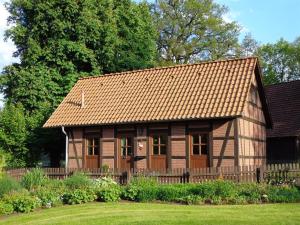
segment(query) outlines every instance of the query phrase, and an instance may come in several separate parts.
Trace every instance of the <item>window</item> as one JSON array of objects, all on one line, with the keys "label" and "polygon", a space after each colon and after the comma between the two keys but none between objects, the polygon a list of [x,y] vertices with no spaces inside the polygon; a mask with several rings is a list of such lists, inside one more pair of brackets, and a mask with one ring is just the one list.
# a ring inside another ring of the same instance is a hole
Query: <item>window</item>
[{"label": "window", "polygon": [[132,156],[133,154],[132,137],[121,137],[120,140],[121,152],[121,156]]},{"label": "window", "polygon": [[87,142],[87,155],[99,155],[99,138],[97,137],[88,137],[86,138]]},{"label": "window", "polygon": [[251,88],[250,95],[251,93],[250,99],[251,97],[250,101],[255,104],[257,104],[258,98],[259,100],[258,93],[258,92],[256,88],[254,88],[256,87],[252,85]]},{"label": "window", "polygon": [[193,134],[191,135],[192,149],[192,154],[195,155],[207,155],[208,153],[208,135],[206,134]]},{"label": "window", "polygon": [[154,135],[153,138],[153,155],[166,155],[167,147],[167,136],[163,135]]}]

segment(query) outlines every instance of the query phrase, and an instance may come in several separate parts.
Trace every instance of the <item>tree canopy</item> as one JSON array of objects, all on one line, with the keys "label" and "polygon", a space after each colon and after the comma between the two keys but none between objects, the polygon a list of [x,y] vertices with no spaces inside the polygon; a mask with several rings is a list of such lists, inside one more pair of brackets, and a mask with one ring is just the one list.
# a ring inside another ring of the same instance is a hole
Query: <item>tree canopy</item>
[{"label": "tree canopy", "polygon": [[[0,89],[4,93],[7,103],[2,114],[6,114],[10,104],[22,104],[24,115],[25,130],[31,134],[23,141],[19,141],[24,149],[30,148],[30,151],[39,152],[36,148],[44,149],[43,143],[47,144],[46,148],[51,148],[51,143],[47,142],[48,136],[42,136],[46,132],[39,129],[45,120],[80,77],[120,71],[145,68],[153,66],[156,58],[156,33],[148,5],[144,3],[136,3],[130,0],[83,0],[79,1],[67,0],[54,0],[50,1],[36,0],[13,0],[5,5],[11,15],[7,20],[13,25],[6,33],[6,38],[12,39],[18,49],[13,55],[20,58],[20,63],[16,63],[4,68],[0,81]],[[14,144],[4,145],[6,151],[11,151],[10,148],[17,148]],[[13,134],[11,130],[5,130],[4,133],[8,136]]]},{"label": "tree canopy", "polygon": [[300,79],[300,38],[298,38],[293,42],[291,43],[283,39],[281,39],[277,42],[273,44],[266,44],[259,47],[257,51],[257,55],[259,56],[262,63],[263,72],[264,76],[264,84],[271,84],[283,82]]},{"label": "tree canopy", "polygon": [[218,59],[226,57],[230,57],[234,55],[235,50],[238,46],[239,27],[236,22],[228,22],[224,21],[223,17],[227,11],[227,8],[218,4],[211,0],[158,0],[153,9],[153,15],[159,35],[157,45],[160,59],[168,63],[184,63],[193,62],[201,60]]}]

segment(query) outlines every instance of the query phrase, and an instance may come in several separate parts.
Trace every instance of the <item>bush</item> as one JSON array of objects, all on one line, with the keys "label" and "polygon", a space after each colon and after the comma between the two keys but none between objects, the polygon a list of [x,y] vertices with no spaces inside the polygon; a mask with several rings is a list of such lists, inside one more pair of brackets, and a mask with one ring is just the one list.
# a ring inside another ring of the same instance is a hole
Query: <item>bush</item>
[{"label": "bush", "polygon": [[266,194],[266,201],[268,201],[274,203],[291,202],[295,202],[300,201],[300,194],[299,190],[295,187],[287,186],[268,186]]},{"label": "bush", "polygon": [[80,204],[88,202],[90,202],[94,201],[97,197],[92,189],[85,189],[87,190],[79,189],[75,189],[77,190],[73,190],[66,193],[62,196],[63,201],[65,204],[69,204],[71,205],[76,204]]},{"label": "bush", "polygon": [[98,200],[106,202],[115,202],[120,200],[121,192],[121,188],[117,185],[113,186],[107,187],[101,189],[97,191],[96,192],[96,193]]},{"label": "bush", "polygon": [[254,183],[247,183],[243,184],[239,184],[238,187],[238,196],[240,201],[242,202],[244,201],[248,203],[259,203],[261,200],[261,196],[263,195],[264,191],[263,192],[264,186],[265,185],[261,185]]},{"label": "bush", "polygon": [[14,193],[9,195],[5,195],[2,200],[3,200],[3,202],[7,204],[11,204],[15,212],[27,213],[33,210],[41,205],[40,201],[37,197],[31,196],[27,193],[25,192],[22,192],[18,193]]},{"label": "bush", "polygon": [[91,179],[90,179],[83,173],[75,173],[70,177],[68,177],[68,178],[64,180],[64,182],[67,188],[72,189],[72,190],[84,188],[88,188],[92,187],[93,184]]},{"label": "bush", "polygon": [[66,193],[66,186],[63,180],[49,179],[48,180],[44,185],[42,188],[42,189],[46,188],[44,189],[50,190],[57,193],[62,195],[65,191]]},{"label": "bush", "polygon": [[12,204],[7,203],[3,202],[0,202],[0,215],[8,215],[13,213],[14,209],[12,205]]},{"label": "bush", "polygon": [[123,196],[126,199],[131,200],[144,202],[151,201],[157,199],[157,194],[158,184],[156,180],[152,178],[140,176],[132,179],[130,183],[125,189]]},{"label": "bush", "polygon": [[190,185],[178,184],[176,185],[161,185],[157,190],[157,196],[158,200],[165,201],[169,201],[169,202],[173,201],[177,201],[179,199],[183,196],[189,196],[189,194],[188,189]]},{"label": "bush", "polygon": [[108,187],[117,185],[117,183],[110,177],[104,177],[97,179],[93,180],[93,186],[96,188],[108,188]]},{"label": "bush", "polygon": [[0,198],[5,194],[9,193],[13,191],[18,191],[22,189],[22,188],[19,182],[16,181],[16,180],[9,176],[3,176],[0,180]]},{"label": "bush", "polygon": [[43,207],[48,208],[54,207],[62,204],[62,195],[50,189],[46,188],[40,188],[40,189],[34,192],[33,195],[39,198]]},{"label": "bush", "polygon": [[26,173],[23,177],[21,181],[22,186],[28,190],[33,190],[38,188],[42,186],[46,183],[48,179],[45,175],[42,169],[38,168],[34,168],[34,169]]},{"label": "bush", "polygon": [[237,197],[238,193],[237,188],[237,184],[234,183],[229,181],[222,181],[216,180],[218,181],[212,181],[192,186],[191,185],[190,191],[193,195],[197,195],[201,196],[205,200],[214,204],[219,204],[222,202],[232,202]]},{"label": "bush", "polygon": [[195,205],[202,204],[204,203],[202,198],[200,196],[196,195],[186,195],[186,196],[179,198],[177,198],[177,202],[178,202],[189,205]]}]

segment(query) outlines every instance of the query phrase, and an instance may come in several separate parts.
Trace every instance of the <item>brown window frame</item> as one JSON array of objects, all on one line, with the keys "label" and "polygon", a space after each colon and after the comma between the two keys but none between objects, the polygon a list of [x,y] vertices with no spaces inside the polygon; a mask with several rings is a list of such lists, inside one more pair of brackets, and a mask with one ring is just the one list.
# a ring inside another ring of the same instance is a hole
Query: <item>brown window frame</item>
[{"label": "brown window frame", "polygon": [[[89,135],[85,137],[86,143],[86,155],[89,156],[99,156],[100,154],[100,137],[95,135]],[[92,154],[89,154],[89,147],[90,147],[89,143],[89,139],[92,139],[92,146],[91,144],[92,150]],[[98,154],[95,154],[95,147],[98,147]],[[98,145],[95,145],[95,140],[98,140]]]},{"label": "brown window frame", "polygon": [[[124,134],[123,134],[119,136],[120,156],[122,157],[133,156],[134,154],[134,139],[132,135]],[[122,146],[122,138],[125,138],[125,146]],[[132,143],[130,144],[132,145],[128,145],[128,138],[130,138]],[[126,154],[127,155],[123,155],[123,149],[121,148],[125,148]],[[128,153],[128,148],[131,148],[131,153],[129,156]]]},{"label": "brown window frame", "polygon": [[[168,149],[168,135],[165,133],[152,133],[151,136],[152,141],[151,145],[152,155],[155,156],[161,156],[161,155],[165,156],[169,153],[167,153]],[[161,144],[161,136],[164,136],[165,138],[166,143],[165,144]],[[158,137],[158,144],[154,144],[154,137]],[[154,147],[158,147],[158,154],[154,154]],[[161,147],[165,147],[165,153],[163,154],[161,154]]]},{"label": "brown window frame", "polygon": [[[209,132],[191,132],[190,135],[190,154],[195,156],[208,155],[209,155]],[[199,139],[199,143],[195,144],[193,142],[193,137],[197,135]],[[194,150],[193,152],[194,146],[199,146],[199,154],[194,154]],[[202,146],[206,146],[206,150],[207,154],[202,154]],[[200,137],[205,135],[206,137],[206,143],[202,143],[202,137]]]}]

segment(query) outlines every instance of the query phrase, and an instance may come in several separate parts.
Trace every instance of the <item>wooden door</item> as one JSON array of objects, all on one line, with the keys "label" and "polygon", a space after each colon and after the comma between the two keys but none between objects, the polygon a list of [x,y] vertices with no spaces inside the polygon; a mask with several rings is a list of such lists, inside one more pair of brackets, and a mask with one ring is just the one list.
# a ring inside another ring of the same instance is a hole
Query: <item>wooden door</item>
[{"label": "wooden door", "polygon": [[151,161],[150,159],[151,165],[151,170],[158,171],[166,171],[167,169],[167,147],[168,149],[167,142],[167,135],[165,134],[158,134],[156,135],[152,135],[151,140]]},{"label": "wooden door", "polygon": [[209,159],[208,155],[209,153],[208,138],[208,134],[206,133],[192,133],[190,136],[190,168],[204,168],[209,167]]},{"label": "wooden door", "polygon": [[95,137],[91,136],[92,137],[86,137],[86,168],[98,168],[100,167],[99,158],[100,151],[99,144],[99,137]]},{"label": "wooden door", "polygon": [[134,166],[134,155],[133,136],[131,135],[120,135],[119,138],[119,156],[120,166],[119,166],[121,170],[132,170]]}]

